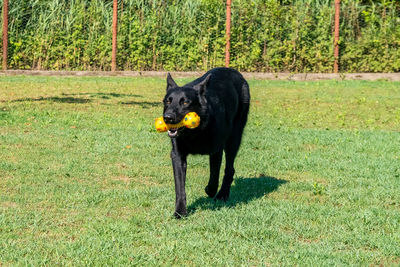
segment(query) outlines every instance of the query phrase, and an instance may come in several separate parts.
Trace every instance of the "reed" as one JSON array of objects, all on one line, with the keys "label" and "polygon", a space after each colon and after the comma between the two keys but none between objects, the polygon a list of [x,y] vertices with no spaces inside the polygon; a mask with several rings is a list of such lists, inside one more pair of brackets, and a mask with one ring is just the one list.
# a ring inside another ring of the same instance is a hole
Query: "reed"
[{"label": "reed", "polygon": [[[224,64],[225,26],[225,0],[119,0],[118,68],[122,70],[204,70]],[[334,8],[332,0],[281,0],[234,0],[232,8],[231,66],[243,71],[288,72],[331,72],[333,63],[333,43],[332,32]],[[112,0],[107,0],[14,0],[10,2],[9,55],[9,66],[14,69],[83,70],[109,70],[111,58],[112,14]],[[400,3],[392,0],[369,1],[361,0],[347,1],[343,0],[342,4],[340,52],[340,67],[343,72],[371,71],[376,72],[391,72],[400,71]]]}]

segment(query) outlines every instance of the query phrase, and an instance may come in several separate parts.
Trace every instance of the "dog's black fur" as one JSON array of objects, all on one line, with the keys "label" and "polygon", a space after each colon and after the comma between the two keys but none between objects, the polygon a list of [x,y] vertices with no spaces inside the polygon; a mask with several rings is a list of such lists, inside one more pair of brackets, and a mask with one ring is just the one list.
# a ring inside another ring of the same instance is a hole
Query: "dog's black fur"
[{"label": "dog's black fur", "polygon": [[[179,123],[188,112],[196,112],[201,118],[199,127],[192,129],[181,128],[173,129],[168,132],[172,142],[171,156],[175,180],[176,208],[174,215],[178,218],[187,215],[185,186],[187,162],[187,154],[208,154],[210,165],[210,178],[205,190],[208,196],[226,201],[228,199],[234,174],[234,163],[241,141],[243,130],[246,124],[250,101],[250,96],[248,83],[238,71],[228,68],[216,68],[209,71],[201,77],[181,87],[176,84],[169,73],[167,79],[167,92],[163,101],[164,105],[163,117],[165,122],[171,124]],[[226,165],[222,185],[218,193],[219,174],[223,151],[225,151]]]}]

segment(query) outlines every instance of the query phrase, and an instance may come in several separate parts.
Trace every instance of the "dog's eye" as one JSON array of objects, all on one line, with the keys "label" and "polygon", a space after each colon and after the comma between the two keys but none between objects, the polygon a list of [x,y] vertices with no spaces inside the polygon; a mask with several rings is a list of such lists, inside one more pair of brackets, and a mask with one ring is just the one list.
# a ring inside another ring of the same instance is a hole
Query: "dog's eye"
[{"label": "dog's eye", "polygon": [[167,104],[169,104],[167,105],[171,104],[171,101],[167,100],[166,103]]},{"label": "dog's eye", "polygon": [[186,99],[182,97],[179,101],[179,104],[187,106],[188,104],[189,106],[189,101]]},{"label": "dog's eye", "polygon": [[188,102],[185,98],[181,98],[179,102],[181,106],[182,105],[188,105],[189,104],[189,100]]}]

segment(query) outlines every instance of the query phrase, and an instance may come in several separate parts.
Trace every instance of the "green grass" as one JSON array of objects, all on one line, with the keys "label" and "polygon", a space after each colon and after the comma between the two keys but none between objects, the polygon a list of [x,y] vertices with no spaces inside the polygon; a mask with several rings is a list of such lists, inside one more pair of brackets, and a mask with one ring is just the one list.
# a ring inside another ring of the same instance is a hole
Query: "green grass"
[{"label": "green grass", "polygon": [[[400,83],[351,81],[292,82],[251,80],[252,105],[249,120],[236,164],[236,177],[228,203],[216,202],[206,198],[204,188],[208,180],[208,158],[203,156],[189,156],[187,187],[189,216],[181,221],[172,218],[175,197],[171,163],[169,157],[170,144],[167,135],[155,132],[153,125],[154,119],[162,113],[161,99],[165,91],[165,80],[156,78],[88,78],[1,76],[0,84],[0,266],[43,265],[84,266],[88,265],[191,266],[267,266],[374,265],[397,266],[400,262]],[[188,80],[176,79],[181,84]]]}]

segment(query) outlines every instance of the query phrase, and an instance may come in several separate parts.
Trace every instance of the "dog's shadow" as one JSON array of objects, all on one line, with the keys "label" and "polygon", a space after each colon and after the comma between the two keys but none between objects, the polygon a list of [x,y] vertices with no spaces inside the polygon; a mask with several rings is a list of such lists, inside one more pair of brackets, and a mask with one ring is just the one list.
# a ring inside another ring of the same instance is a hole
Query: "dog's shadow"
[{"label": "dog's shadow", "polygon": [[194,202],[188,206],[187,211],[188,209],[189,214],[194,212],[197,210],[217,210],[223,207],[235,207],[236,205],[249,203],[251,201],[262,197],[276,190],[283,184],[287,183],[287,181],[273,177],[265,176],[259,176],[261,177],[243,178],[244,177],[235,178],[234,184],[231,188],[229,200],[226,202],[220,201],[216,201],[213,199],[205,196],[198,199]]}]

